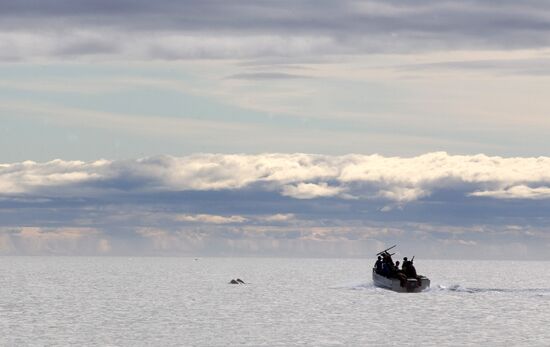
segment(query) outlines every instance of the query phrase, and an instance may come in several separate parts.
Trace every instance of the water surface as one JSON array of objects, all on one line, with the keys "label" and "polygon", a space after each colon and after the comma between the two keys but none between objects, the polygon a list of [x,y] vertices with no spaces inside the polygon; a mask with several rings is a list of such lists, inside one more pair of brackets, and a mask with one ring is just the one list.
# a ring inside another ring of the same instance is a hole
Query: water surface
[{"label": "water surface", "polygon": [[[550,346],[550,275],[548,262],[492,262],[415,260],[416,270],[432,279],[430,291],[418,294],[401,294],[373,287],[370,276],[372,260],[340,259],[195,258],[53,257],[0,257],[0,330],[0,346],[40,345],[125,346],[391,346]],[[242,278],[248,285],[227,285],[232,278]]]}]

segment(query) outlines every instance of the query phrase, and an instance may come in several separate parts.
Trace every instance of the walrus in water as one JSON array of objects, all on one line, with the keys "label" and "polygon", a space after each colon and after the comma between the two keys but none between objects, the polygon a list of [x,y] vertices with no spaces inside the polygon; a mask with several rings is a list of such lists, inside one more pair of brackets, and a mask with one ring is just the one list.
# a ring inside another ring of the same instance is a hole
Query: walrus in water
[{"label": "walrus in water", "polygon": [[232,279],[229,283],[230,284],[245,284],[245,282],[238,278],[235,280],[236,279]]}]

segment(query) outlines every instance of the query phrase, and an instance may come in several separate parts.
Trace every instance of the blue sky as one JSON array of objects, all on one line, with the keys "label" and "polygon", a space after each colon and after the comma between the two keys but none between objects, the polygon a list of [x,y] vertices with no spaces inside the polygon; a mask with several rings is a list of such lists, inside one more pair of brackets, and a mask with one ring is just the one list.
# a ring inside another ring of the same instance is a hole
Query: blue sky
[{"label": "blue sky", "polygon": [[546,2],[478,1],[454,2],[358,1],[81,1],[56,0],[0,2],[0,236],[0,254],[107,254],[365,256],[391,242],[421,250],[429,257],[541,258],[550,244],[548,216],[550,192],[548,89],[550,85],[550,7]]}]

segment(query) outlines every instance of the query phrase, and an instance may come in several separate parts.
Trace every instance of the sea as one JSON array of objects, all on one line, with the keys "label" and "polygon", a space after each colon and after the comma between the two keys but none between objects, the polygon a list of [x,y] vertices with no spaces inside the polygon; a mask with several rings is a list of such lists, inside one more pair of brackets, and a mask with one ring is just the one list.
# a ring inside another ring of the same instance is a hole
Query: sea
[{"label": "sea", "polygon": [[[421,293],[397,293],[374,287],[371,278],[372,259],[218,258],[152,257],[19,257],[0,257],[0,346],[531,346],[550,347],[550,263],[530,261],[459,261],[414,259],[417,271],[431,278],[431,289]],[[247,284],[233,285],[228,282],[240,278]]]}]

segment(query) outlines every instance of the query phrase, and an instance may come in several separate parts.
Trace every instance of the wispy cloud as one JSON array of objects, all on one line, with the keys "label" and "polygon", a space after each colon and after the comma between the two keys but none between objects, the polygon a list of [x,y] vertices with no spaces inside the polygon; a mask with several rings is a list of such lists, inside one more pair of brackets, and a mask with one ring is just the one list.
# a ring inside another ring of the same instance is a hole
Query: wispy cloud
[{"label": "wispy cloud", "polygon": [[227,78],[230,79],[256,80],[282,80],[288,79],[311,78],[309,76],[293,74],[277,72],[252,72],[250,73],[242,73],[228,76]]},{"label": "wispy cloud", "polygon": [[266,226],[258,225],[233,226],[214,224],[204,224],[195,227],[167,226],[144,226],[121,230],[86,228],[64,228],[22,227],[0,228],[0,255],[26,254],[31,255],[178,255],[244,255],[267,256],[271,255],[357,257],[370,257],[389,243],[399,243],[402,252],[416,251],[418,256],[424,259],[434,257],[489,258],[539,259],[547,256],[546,248],[550,241],[550,237],[544,228],[525,225],[498,226],[486,224],[459,227],[416,223],[373,223],[369,225],[348,221],[339,225],[307,225],[312,222],[301,221],[299,225]]},{"label": "wispy cloud", "polygon": [[247,219],[241,216],[236,215],[228,216],[213,215],[207,214],[201,214],[191,215],[185,214],[187,215],[180,215],[175,218],[177,221],[190,222],[195,222],[213,224],[226,224],[243,223],[247,221]]},{"label": "wispy cloud", "polygon": [[70,107],[41,103],[5,102],[0,107],[0,111],[17,114],[27,118],[46,119],[52,123],[100,129],[114,129],[125,132],[137,134],[145,134],[164,137],[169,136],[180,136],[184,134],[191,137],[198,133],[208,132],[221,133],[231,132],[244,133],[251,131],[261,131],[261,125],[232,121],[219,121],[199,119],[188,114],[181,117],[164,117],[158,116],[154,117],[136,114],[102,111]]},{"label": "wispy cloud", "polygon": [[490,191],[482,191],[474,192],[470,194],[471,196],[484,197],[488,197],[506,199],[550,199],[550,186],[531,187],[524,185],[515,185],[508,188]]},{"label": "wispy cloud", "polygon": [[260,220],[264,220],[268,222],[284,222],[289,221],[295,218],[295,215],[291,213],[285,213],[287,214],[278,213],[280,214],[269,215],[260,217],[259,216]]},{"label": "wispy cloud", "polygon": [[516,75],[545,76],[550,75],[550,62],[542,57],[518,58],[512,56],[499,59],[473,59],[465,60],[443,61],[419,64],[411,64],[398,67],[398,70],[415,72],[424,71],[450,71],[455,70],[475,72],[491,72],[495,74]]}]

